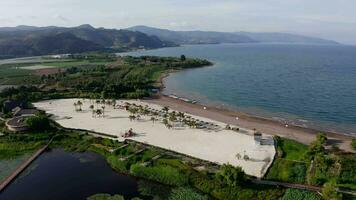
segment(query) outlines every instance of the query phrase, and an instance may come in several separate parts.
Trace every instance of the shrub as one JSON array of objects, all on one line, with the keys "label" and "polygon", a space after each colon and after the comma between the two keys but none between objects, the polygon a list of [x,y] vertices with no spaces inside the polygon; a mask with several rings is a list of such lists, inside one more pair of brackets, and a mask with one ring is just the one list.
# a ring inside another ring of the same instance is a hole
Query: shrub
[{"label": "shrub", "polygon": [[88,197],[87,200],[125,200],[123,196],[119,195],[115,195],[111,196],[110,194],[95,194],[95,195]]},{"label": "shrub", "polygon": [[282,159],[278,159],[276,160],[275,160],[272,166],[269,170],[267,175],[267,179],[274,180],[290,182],[303,183],[305,182],[307,168],[305,163],[298,162],[287,160]]},{"label": "shrub", "polygon": [[169,166],[167,166],[145,167],[139,164],[135,164],[131,166],[130,171],[133,175],[162,183],[164,184],[176,186],[181,186],[187,184],[189,178],[178,170]]},{"label": "shrub", "polygon": [[129,164],[128,162],[119,160],[117,157],[112,155],[107,157],[107,161],[112,168],[117,171],[122,172],[126,172],[124,173],[128,172]]},{"label": "shrub", "polygon": [[356,151],[356,139],[353,139],[351,144],[352,148]]},{"label": "shrub", "polygon": [[138,189],[141,195],[149,196],[153,197],[154,200],[166,200],[168,199],[171,192],[171,187],[143,180],[140,180],[138,183]]},{"label": "shrub", "polygon": [[325,183],[322,190],[322,195],[324,199],[333,200],[340,200],[342,199],[342,195],[340,194],[336,191],[336,187],[335,183],[331,182],[327,182],[329,183]]},{"label": "shrub", "polygon": [[347,183],[356,185],[356,156],[353,154],[349,154],[345,155],[341,155],[340,157],[340,161],[341,167],[340,174],[338,179],[338,183]]},{"label": "shrub", "polygon": [[189,188],[179,188],[172,190],[171,197],[170,195],[169,200],[204,200],[208,200],[208,197],[204,195],[202,195],[193,190]]},{"label": "shrub", "polygon": [[246,181],[246,177],[245,173],[242,169],[241,167],[235,167],[229,164],[225,164],[221,166],[221,172],[217,174],[217,178],[223,183],[229,186],[237,186],[242,184]]},{"label": "shrub", "polygon": [[278,200],[321,200],[321,198],[316,194],[308,191],[293,189],[287,189],[286,192],[283,197],[282,197]]},{"label": "shrub", "polygon": [[41,113],[41,114],[27,118],[25,122],[29,126],[30,130],[35,131],[44,131],[50,129],[50,121],[48,117],[44,114]]}]

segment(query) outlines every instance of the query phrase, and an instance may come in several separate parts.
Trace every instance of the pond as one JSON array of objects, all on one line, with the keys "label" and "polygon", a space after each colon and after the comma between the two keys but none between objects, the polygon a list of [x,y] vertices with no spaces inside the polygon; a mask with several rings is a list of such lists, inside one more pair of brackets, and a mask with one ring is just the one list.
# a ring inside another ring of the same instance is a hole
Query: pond
[{"label": "pond", "polygon": [[124,196],[126,200],[129,200],[134,197],[138,197],[145,200],[153,198],[140,194],[139,190],[140,180],[136,178],[113,171],[107,163],[104,157],[97,154],[88,152],[80,153],[67,152],[60,149],[55,149],[44,153],[36,160],[13,182],[0,194],[0,200],[78,200],[84,200],[88,197],[95,194],[100,193],[118,194]]}]

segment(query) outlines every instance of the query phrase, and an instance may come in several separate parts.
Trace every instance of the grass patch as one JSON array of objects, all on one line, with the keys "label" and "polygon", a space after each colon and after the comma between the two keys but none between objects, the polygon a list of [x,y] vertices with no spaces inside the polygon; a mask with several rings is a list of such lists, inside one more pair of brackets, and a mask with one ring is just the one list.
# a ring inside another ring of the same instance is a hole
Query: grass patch
[{"label": "grass patch", "polygon": [[281,181],[297,183],[304,183],[305,181],[307,167],[306,167],[305,163],[300,163],[292,161],[280,159],[276,159],[278,160],[275,160],[271,168],[270,168],[266,178],[270,180],[274,180]]},{"label": "grass patch", "polygon": [[308,146],[305,145],[301,143],[291,140],[283,138],[279,138],[275,140],[277,140],[278,156],[278,157],[283,158],[289,160],[303,161],[304,156],[308,149]]},{"label": "grass patch", "polygon": [[131,166],[130,171],[134,176],[145,178],[149,180],[156,181],[165,184],[175,186],[179,186],[186,185],[188,182],[188,178],[186,174],[181,173],[178,169],[168,166],[145,167],[139,164],[135,164]]},{"label": "grass patch", "polygon": [[287,190],[283,197],[278,200],[321,200],[321,197],[318,195],[312,192],[307,191],[303,190],[291,189],[287,189]]},{"label": "grass patch", "polygon": [[342,187],[350,189],[356,190],[356,156],[353,154],[348,154],[344,155],[340,155],[340,160],[341,168],[339,176],[337,181],[340,185]]},{"label": "grass patch", "polygon": [[309,148],[305,145],[292,140],[276,137],[277,145],[277,157],[273,163],[267,174],[266,178],[270,180],[283,181],[295,183],[305,183],[307,170],[309,164],[303,161],[304,156],[308,149]]}]

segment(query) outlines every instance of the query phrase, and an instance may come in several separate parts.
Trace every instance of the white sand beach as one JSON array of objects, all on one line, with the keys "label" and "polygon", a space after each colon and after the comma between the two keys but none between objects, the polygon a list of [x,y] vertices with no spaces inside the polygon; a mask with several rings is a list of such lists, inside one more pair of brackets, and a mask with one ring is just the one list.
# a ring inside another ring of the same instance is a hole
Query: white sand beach
[{"label": "white sand beach", "polygon": [[[173,128],[169,129],[162,123],[162,118],[157,118],[157,122],[152,122],[150,114],[146,116],[141,115],[140,119],[132,120],[129,119],[130,113],[124,109],[115,108],[111,105],[105,105],[104,117],[93,117],[92,110],[88,107],[93,104],[96,107],[101,108],[101,104],[90,103],[90,100],[76,99],[62,99],[60,100],[43,101],[33,104],[39,109],[44,110],[48,113],[53,114],[53,118],[61,125],[68,128],[83,129],[118,136],[120,141],[124,141],[125,137],[120,136],[131,129],[137,134],[129,139],[157,146],[177,152],[186,154],[198,158],[221,164],[228,163],[237,166],[241,166],[247,174],[258,177],[262,177],[272,162],[275,154],[275,150],[272,137],[268,135],[263,134],[263,140],[265,144],[261,145],[255,141],[253,134],[254,131],[240,128],[240,132],[225,129],[226,124],[209,119],[195,116],[190,117],[206,122],[215,124],[212,129],[204,128],[191,128],[180,123],[174,124]],[[151,109],[162,110],[161,106],[154,104],[150,104],[139,101],[127,100],[123,101],[117,100],[117,105],[122,105],[126,102],[146,106]],[[75,111],[74,103],[79,100],[83,102],[82,111]]]}]

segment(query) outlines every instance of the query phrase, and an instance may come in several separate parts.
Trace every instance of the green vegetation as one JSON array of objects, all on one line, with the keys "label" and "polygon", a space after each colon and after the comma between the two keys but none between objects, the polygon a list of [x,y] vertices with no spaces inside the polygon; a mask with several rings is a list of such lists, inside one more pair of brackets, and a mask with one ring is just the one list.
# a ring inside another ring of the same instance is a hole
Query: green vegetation
[{"label": "green vegetation", "polygon": [[206,196],[204,196],[189,188],[179,188],[172,190],[172,193],[170,197],[169,196],[169,200],[203,200],[208,200],[208,197]]},{"label": "green vegetation", "polygon": [[356,151],[356,139],[353,139],[351,144],[353,149]]},{"label": "green vegetation", "polygon": [[184,175],[185,174],[179,172],[179,170],[170,166],[163,166],[147,167],[137,164],[135,164],[131,166],[130,171],[133,175],[155,181],[165,184],[175,186],[179,186],[186,185],[188,182],[188,177]]},{"label": "green vegetation", "polygon": [[115,195],[111,196],[110,194],[95,194],[95,195],[88,197],[87,200],[125,200],[123,196],[119,195]]},{"label": "green vegetation", "polygon": [[333,200],[340,200],[342,199],[342,195],[337,192],[336,189],[336,184],[333,182],[327,182],[329,183],[325,183],[322,191],[322,195],[324,199]]},{"label": "green vegetation", "polygon": [[321,200],[321,197],[320,197],[314,193],[302,190],[292,189],[287,189],[286,192],[283,197],[278,200]]},{"label": "green vegetation", "polygon": [[309,185],[323,186],[323,197],[330,196],[330,199],[340,199],[341,195],[336,192],[336,187],[356,190],[356,159],[355,154],[342,152],[334,148],[328,150],[324,147],[327,141],[327,138],[325,134],[319,134],[314,142],[313,142],[308,146],[303,145],[294,141],[289,140],[277,137],[276,139],[278,147],[277,151],[278,151],[277,157],[269,171],[266,177],[268,179],[296,183],[311,184]]},{"label": "green vegetation", "polygon": [[234,187],[240,185],[241,185],[246,182],[246,176],[244,172],[241,167],[235,167],[229,164],[224,164],[221,168],[221,172],[217,174],[218,179],[222,182],[229,186]]},{"label": "green vegetation", "polygon": [[33,100],[74,97],[83,97],[95,99],[108,98],[138,98],[148,96],[152,90],[160,87],[158,80],[163,73],[170,71],[211,65],[211,63],[205,60],[185,58],[144,56],[142,57],[132,57],[128,56],[122,57],[117,57],[113,54],[105,53],[80,54],[71,56],[70,60],[63,60],[59,59],[58,62],[45,62],[45,65],[57,67],[50,70],[30,70],[20,68],[30,64],[20,63],[1,65],[0,83],[5,84],[25,85],[32,84],[42,85],[41,89],[37,89],[36,91],[10,90],[12,93],[5,91],[8,95],[4,97],[14,95],[27,93],[27,98]]},{"label": "green vegetation", "polygon": [[49,118],[48,117],[45,113],[40,113],[34,116],[29,117],[26,119],[26,123],[29,127],[31,131],[45,131],[51,129],[50,122]]},{"label": "green vegetation", "polygon": [[310,164],[304,160],[304,156],[308,150],[307,146],[292,140],[289,140],[284,138],[276,137],[277,147],[277,157],[269,171],[267,175],[267,179],[283,181],[287,182],[304,183],[306,179],[307,167]]},{"label": "green vegetation", "polygon": [[47,134],[37,133],[39,134],[11,134],[0,137],[0,160],[14,159],[18,157],[27,153],[31,153],[35,151],[44,145],[46,141],[50,139],[51,135]]}]

